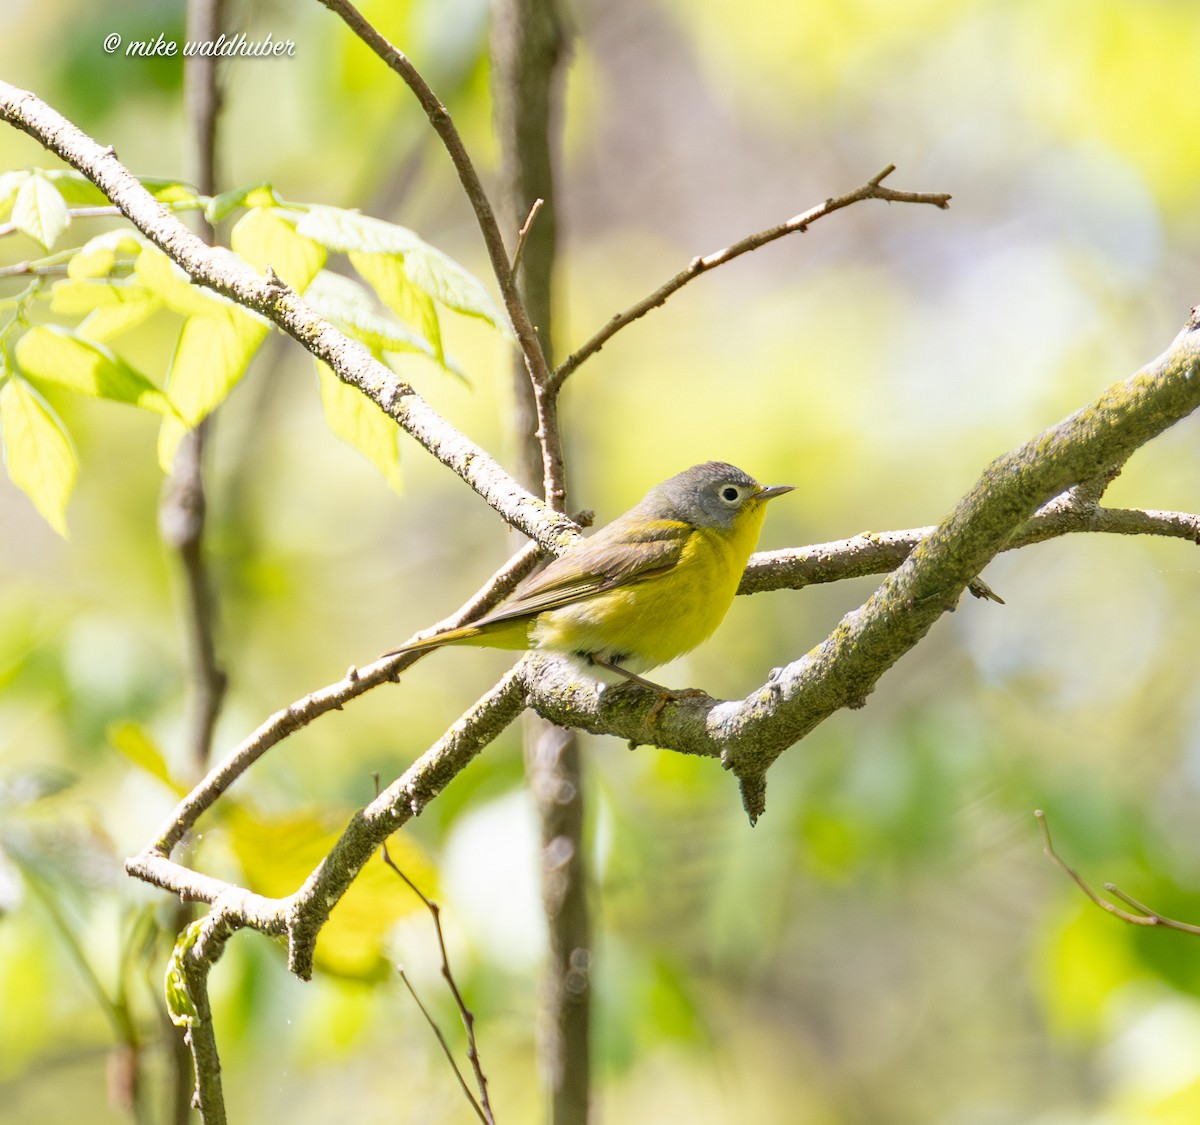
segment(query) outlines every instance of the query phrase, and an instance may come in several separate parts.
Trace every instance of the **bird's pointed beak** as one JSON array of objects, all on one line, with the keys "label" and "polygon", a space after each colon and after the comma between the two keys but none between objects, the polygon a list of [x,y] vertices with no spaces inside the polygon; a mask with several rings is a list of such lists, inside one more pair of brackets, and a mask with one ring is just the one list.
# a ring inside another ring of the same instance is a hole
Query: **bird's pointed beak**
[{"label": "bird's pointed beak", "polygon": [[789,485],[775,485],[761,488],[756,495],[756,498],[760,500],[767,500],[784,494],[794,490],[795,486]]}]

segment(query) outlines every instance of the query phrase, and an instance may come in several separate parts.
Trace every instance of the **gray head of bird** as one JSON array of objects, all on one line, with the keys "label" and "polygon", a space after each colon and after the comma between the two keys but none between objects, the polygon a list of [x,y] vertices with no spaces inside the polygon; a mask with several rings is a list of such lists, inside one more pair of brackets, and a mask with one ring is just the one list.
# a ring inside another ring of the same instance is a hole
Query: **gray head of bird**
[{"label": "gray head of bird", "polygon": [[691,467],[655,487],[638,506],[656,518],[678,520],[696,527],[731,528],[738,513],[749,502],[761,502],[793,490],[794,486],[788,485],[763,486],[744,471],[728,463],[712,461]]}]

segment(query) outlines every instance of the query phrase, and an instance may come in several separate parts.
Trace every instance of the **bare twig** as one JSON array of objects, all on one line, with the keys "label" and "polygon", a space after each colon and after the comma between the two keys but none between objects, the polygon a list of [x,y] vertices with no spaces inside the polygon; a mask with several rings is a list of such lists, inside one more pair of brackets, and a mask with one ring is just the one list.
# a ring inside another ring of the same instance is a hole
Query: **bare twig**
[{"label": "bare twig", "polygon": [[403,967],[399,965],[398,973],[421,1013],[432,1030],[466,1097],[479,1118],[486,1125],[493,1125],[494,1120],[475,1097],[468,1084],[439,1025],[425,1006]]},{"label": "bare twig", "polygon": [[536,382],[546,383],[549,373],[537,334],[526,312],[517,289],[500,228],[478,175],[447,110],[407,56],[384,37],[346,0],[319,0],[323,5],[340,18],[387,65],[400,76],[413,92],[454,164],[464,191],[473,209],[508,313],[528,365],[531,378]]},{"label": "bare twig", "polygon": [[[791,589],[888,572],[901,564],[920,542],[937,530],[932,526],[885,532],[865,532],[847,539],[798,548],[787,548],[753,554],[737,592],[747,594],[777,589]],[[1200,515],[1153,510],[1104,508],[1079,502],[1071,489],[1050,501],[1014,532],[1002,549],[1007,552],[1073,533],[1101,533],[1182,538],[1200,546]]]},{"label": "bare twig", "polygon": [[1045,813],[1040,809],[1034,811],[1042,836],[1044,853],[1074,882],[1090,901],[1102,910],[1127,923],[1141,926],[1167,928],[1194,935],[1200,935],[1200,926],[1176,920],[1160,915],[1123,892],[1111,883],[1104,884],[1105,890],[1132,908],[1137,913],[1132,913],[1117,906],[1094,890],[1057,852],[1053,845]]},{"label": "bare twig", "polygon": [[514,252],[511,269],[515,275],[518,271],[521,259],[530,230],[545,202],[542,197],[535,199],[524,222],[519,230],[517,244]]},{"label": "bare twig", "polygon": [[882,186],[882,181],[896,169],[890,165],[860,188],[841,196],[829,199],[775,226],[748,236],[720,250],[694,258],[685,268],[654,291],[608,321],[605,325],[555,369],[551,376],[550,387],[556,390],[589,357],[600,350],[617,332],[658,306],[693,279],[742,255],[792,233],[803,232],[821,218],[859,202],[870,199],[931,205],[944,209],[948,208],[951,196],[947,194],[896,191]]},{"label": "bare twig", "polygon": [[[67,212],[71,220],[82,219],[112,217],[122,217],[123,213],[118,207],[110,205],[72,207]],[[184,202],[174,202],[162,205],[173,211],[189,211],[203,208],[203,203],[198,200]],[[0,238],[16,233],[19,229],[15,223],[10,222],[0,223]]]},{"label": "bare twig", "polygon": [[435,928],[441,961],[441,973],[449,988],[461,1018],[467,1038],[467,1054],[472,1066],[479,1094],[478,1101],[471,1093],[459,1069],[439,1028],[425,1009],[401,967],[399,971],[414,999],[433,1028],[462,1085],[464,1091],[481,1119],[489,1125],[495,1125],[489,1101],[487,1082],[479,1056],[474,1026],[474,1015],[465,1002],[452,971],[440,918],[440,906],[420,890],[412,880],[392,859],[385,842],[381,846],[382,859],[402,880],[422,902],[431,915]]}]

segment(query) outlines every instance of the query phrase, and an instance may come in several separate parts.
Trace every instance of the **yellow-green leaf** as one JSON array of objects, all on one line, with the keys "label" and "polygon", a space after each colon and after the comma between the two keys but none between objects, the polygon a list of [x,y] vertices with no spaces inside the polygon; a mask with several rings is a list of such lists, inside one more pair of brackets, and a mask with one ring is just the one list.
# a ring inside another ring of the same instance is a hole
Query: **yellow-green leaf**
[{"label": "yellow-green leaf", "polygon": [[123,256],[131,259],[137,256],[146,244],[142,239],[124,228],[105,232],[92,238],[72,256],[68,264],[68,278],[75,280],[106,277],[110,274],[118,258]]},{"label": "yellow-green leaf", "polygon": [[81,173],[71,169],[56,169],[34,173],[43,176],[53,184],[69,205],[80,206],[92,206],[109,204],[110,200],[101,190]]},{"label": "yellow-green leaf", "polygon": [[[249,889],[274,898],[294,893],[326,855],[342,831],[345,820],[310,810],[272,816],[240,806],[230,810],[227,822],[232,834],[231,842]],[[425,907],[399,877],[376,856],[369,861],[334,910],[320,936],[316,952],[317,965],[341,975],[374,980],[386,973],[385,940],[388,930],[400,918]],[[408,837],[400,834],[388,843],[393,860],[429,896],[436,894],[434,871],[425,853]]]},{"label": "yellow-green leaf", "polygon": [[305,293],[306,299],[320,315],[363,342],[375,353],[415,351],[433,358],[434,350],[429,341],[399,322],[387,312],[378,308],[365,288],[352,280],[326,271],[320,271]]},{"label": "yellow-green leaf", "polygon": [[0,219],[7,217],[11,210],[20,187],[33,174],[27,170],[15,170],[0,173]]},{"label": "yellow-green leaf", "polygon": [[269,266],[286,283],[298,292],[304,292],[324,263],[327,254],[323,246],[297,233],[293,225],[281,217],[276,210],[256,206],[248,211],[235,225],[231,233],[231,248],[263,274]]},{"label": "yellow-green leaf", "polygon": [[211,291],[203,289],[190,281],[185,272],[181,269],[157,247],[146,245],[138,256],[135,267],[135,276],[144,285],[153,291],[167,307],[183,316],[202,315],[238,307]]},{"label": "yellow-green leaf", "polygon": [[297,232],[332,250],[345,253],[360,252],[402,255],[422,244],[418,236],[406,228],[352,211],[326,206],[313,206],[306,211],[297,222]]},{"label": "yellow-green leaf", "polygon": [[354,267],[373,288],[381,301],[404,322],[410,325],[428,341],[433,355],[440,364],[445,361],[439,321],[435,304],[431,297],[411,283],[406,271],[405,260],[386,254],[350,252],[349,257]]},{"label": "yellow-green leaf", "polygon": [[12,211],[12,222],[16,228],[49,250],[71,221],[66,201],[58,190],[45,176],[35,173],[22,182],[17,192]]},{"label": "yellow-green leaf", "polygon": [[159,297],[139,282],[102,278],[79,280],[68,278],[54,283],[51,299],[51,311],[65,316],[86,317],[76,330],[79,334],[101,342],[131,329],[146,320],[160,305]]},{"label": "yellow-green leaf", "polygon": [[30,386],[19,378],[11,377],[0,387],[0,434],[3,438],[6,467],[12,481],[27,494],[50,525],[63,537],[67,537],[65,510],[77,473],[77,460],[69,438],[61,422]]},{"label": "yellow-green leaf", "polygon": [[168,378],[168,388],[171,399],[184,421],[193,426],[197,424],[222,402],[247,369],[250,359],[268,331],[265,323],[236,308],[216,308],[206,315],[190,316],[183,325]]},{"label": "yellow-green leaf", "polygon": [[240,207],[270,207],[278,204],[279,200],[270,184],[265,182],[248,187],[239,187],[219,194],[211,199],[205,209],[206,218],[211,223],[216,224]]},{"label": "yellow-green leaf", "polygon": [[81,394],[123,402],[160,413],[171,413],[172,406],[161,390],[102,345],[83,340],[58,327],[38,325],[23,334],[16,344],[15,356],[23,372],[43,382],[60,386]]},{"label": "yellow-green leaf", "polygon": [[177,180],[147,177],[138,177],[141,184],[160,202],[178,206],[188,204],[200,207],[200,199],[194,188]]},{"label": "yellow-green leaf", "polygon": [[186,794],[187,788],[172,777],[162,752],[141,725],[132,721],[115,722],[108,727],[107,734],[110,744],[133,764],[164,783],[176,793],[182,796]]},{"label": "yellow-green leaf", "polygon": [[164,418],[160,427],[157,443],[157,457],[160,467],[165,474],[171,474],[180,441],[189,428],[181,419],[169,415]]},{"label": "yellow-green leaf", "polygon": [[507,318],[493,301],[482,282],[455,261],[434,247],[424,244],[405,254],[404,260],[406,272],[411,283],[441,304],[462,314],[483,319],[511,340],[516,340]]},{"label": "yellow-green leaf", "polygon": [[328,424],[335,435],[357,450],[379,469],[389,485],[399,492],[402,481],[399,465],[398,426],[358,389],[339,380],[326,365],[318,361],[316,365],[323,409]]}]

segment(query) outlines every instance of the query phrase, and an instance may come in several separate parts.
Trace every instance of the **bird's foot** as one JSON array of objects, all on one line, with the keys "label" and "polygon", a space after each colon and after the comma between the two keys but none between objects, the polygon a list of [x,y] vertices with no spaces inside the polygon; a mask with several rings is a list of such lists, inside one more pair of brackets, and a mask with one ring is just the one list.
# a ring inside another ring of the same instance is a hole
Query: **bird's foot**
[{"label": "bird's foot", "polygon": [[670,689],[660,688],[658,698],[648,714],[646,721],[648,726],[652,727],[656,725],[659,715],[667,703],[675,702],[687,698],[705,697],[707,693],[699,689]]},{"label": "bird's foot", "polygon": [[658,697],[647,716],[647,725],[653,727],[666,704],[686,698],[705,697],[707,693],[698,689],[671,689],[636,674],[614,662],[595,654],[589,654],[588,659],[592,664],[617,674],[629,682],[656,692]]}]

